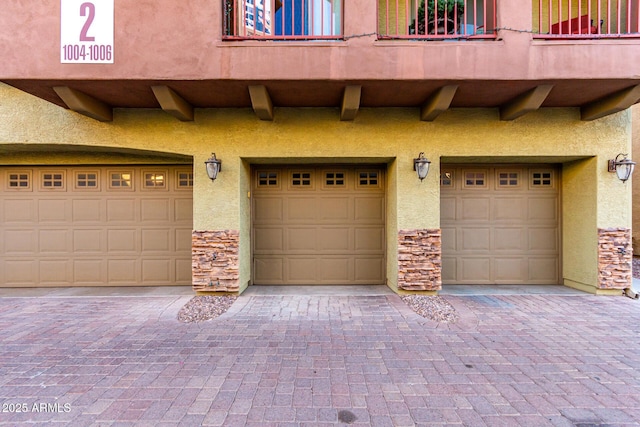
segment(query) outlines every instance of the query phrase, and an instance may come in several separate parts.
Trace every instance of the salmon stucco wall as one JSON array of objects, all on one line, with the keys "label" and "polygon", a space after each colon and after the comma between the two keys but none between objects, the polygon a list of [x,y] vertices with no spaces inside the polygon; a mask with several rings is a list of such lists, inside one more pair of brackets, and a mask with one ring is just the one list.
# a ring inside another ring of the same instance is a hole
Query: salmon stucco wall
[{"label": "salmon stucco wall", "polygon": [[[595,261],[598,228],[631,228],[631,185],[623,184],[606,170],[606,161],[620,152],[629,152],[631,140],[630,112],[625,111],[591,122],[580,121],[579,110],[574,108],[538,110],[513,121],[500,121],[498,109],[451,109],[432,122],[420,122],[418,109],[409,108],[361,109],[353,122],[340,122],[338,108],[276,108],[273,122],[259,120],[251,109],[196,109],[194,122],[181,122],[159,110],[115,109],[113,123],[101,123],[22,93],[5,85],[0,85],[0,149],[7,153],[18,144],[67,148],[76,145],[116,150],[148,150],[158,154],[192,156],[194,167],[194,231],[239,230],[239,284],[243,289],[251,279],[250,169],[251,163],[382,163],[387,165],[387,277],[391,288],[397,288],[397,249],[398,229],[440,229],[439,162],[563,163],[562,213],[563,278],[593,288],[597,287],[597,267]],[[433,162],[429,176],[421,183],[413,170],[413,160],[421,151]],[[213,151],[222,162],[222,172],[213,184],[207,177],[204,162]],[[19,160],[19,156],[9,156],[5,163]]]}]

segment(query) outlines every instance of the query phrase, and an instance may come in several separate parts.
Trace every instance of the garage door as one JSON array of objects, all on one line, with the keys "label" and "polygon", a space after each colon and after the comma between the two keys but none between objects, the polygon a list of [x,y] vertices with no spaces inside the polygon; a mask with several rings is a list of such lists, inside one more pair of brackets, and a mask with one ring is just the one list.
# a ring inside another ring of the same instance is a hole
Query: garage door
[{"label": "garage door", "polygon": [[559,170],[552,166],[505,166],[495,167],[471,165],[455,166],[443,165],[441,169],[441,210],[443,277],[443,284],[559,284],[560,237],[559,232]]},{"label": "garage door", "polygon": [[88,166],[84,167],[40,167],[0,168],[0,285],[5,286],[86,286],[191,285],[192,192],[193,178],[191,167],[162,166],[102,167]]},{"label": "garage door", "polygon": [[305,167],[282,167],[256,168],[253,172],[253,276],[255,284],[301,285],[318,284],[383,284],[385,280],[385,206],[384,169],[380,167]]}]

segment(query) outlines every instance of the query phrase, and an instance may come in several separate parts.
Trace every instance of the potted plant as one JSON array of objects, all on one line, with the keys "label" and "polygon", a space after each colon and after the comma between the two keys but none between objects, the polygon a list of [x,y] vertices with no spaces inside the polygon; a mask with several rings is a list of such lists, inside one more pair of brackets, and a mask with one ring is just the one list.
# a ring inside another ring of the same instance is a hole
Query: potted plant
[{"label": "potted plant", "polygon": [[417,29],[416,33],[416,22],[414,21],[409,28],[409,34],[451,34],[456,32],[456,24],[460,25],[464,14],[465,0],[426,0],[427,18],[425,22],[425,0],[422,0],[418,9]]}]

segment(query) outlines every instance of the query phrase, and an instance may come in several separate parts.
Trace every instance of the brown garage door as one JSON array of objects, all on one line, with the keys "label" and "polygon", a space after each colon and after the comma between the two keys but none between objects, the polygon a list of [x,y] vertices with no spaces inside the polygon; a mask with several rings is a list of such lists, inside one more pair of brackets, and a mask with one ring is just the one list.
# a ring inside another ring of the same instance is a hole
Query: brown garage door
[{"label": "brown garage door", "polygon": [[305,166],[256,168],[253,172],[253,278],[255,284],[303,285],[308,284],[383,284],[385,280],[385,204],[384,171],[383,167]]},{"label": "brown garage door", "polygon": [[441,223],[443,238],[443,284],[559,284],[560,247],[559,224],[559,172],[557,168],[545,165],[527,166],[502,166],[496,167],[472,165],[453,166],[443,165],[441,169]]},{"label": "brown garage door", "polygon": [[85,167],[40,167],[0,168],[0,286],[120,286],[143,285],[190,285],[191,279],[192,190],[193,178],[191,167],[161,166],[130,166],[106,167],[89,166]]}]

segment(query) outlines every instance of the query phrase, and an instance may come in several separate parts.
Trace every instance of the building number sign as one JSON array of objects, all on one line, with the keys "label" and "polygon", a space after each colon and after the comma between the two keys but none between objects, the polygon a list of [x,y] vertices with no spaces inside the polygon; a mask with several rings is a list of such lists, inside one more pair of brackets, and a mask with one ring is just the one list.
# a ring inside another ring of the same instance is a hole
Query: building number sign
[{"label": "building number sign", "polygon": [[114,27],[114,0],[61,0],[61,63],[114,63],[113,41]]}]

